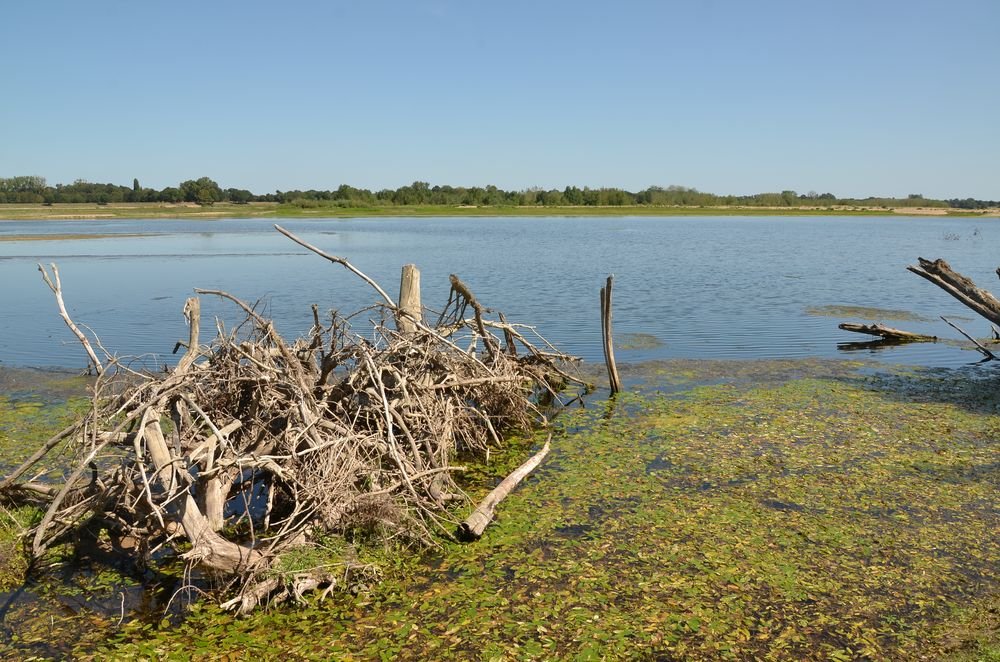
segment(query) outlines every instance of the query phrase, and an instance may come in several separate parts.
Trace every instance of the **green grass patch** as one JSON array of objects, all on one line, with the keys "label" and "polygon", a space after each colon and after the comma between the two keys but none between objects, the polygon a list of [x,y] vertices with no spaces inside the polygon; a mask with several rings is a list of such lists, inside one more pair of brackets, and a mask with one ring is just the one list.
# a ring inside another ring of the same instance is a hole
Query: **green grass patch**
[{"label": "green grass patch", "polygon": [[418,205],[344,207],[332,201],[316,201],[315,205],[264,203],[239,204],[219,203],[204,207],[192,204],[142,203],[121,203],[104,205],[59,203],[51,206],[23,204],[0,204],[0,220],[49,220],[103,218],[112,219],[181,218],[186,219],[253,218],[428,217],[564,216],[573,217],[612,216],[892,216],[897,214],[891,209],[871,208],[826,208],[804,207],[774,208],[739,207],[686,207],[641,205],[619,206],[498,206]]}]

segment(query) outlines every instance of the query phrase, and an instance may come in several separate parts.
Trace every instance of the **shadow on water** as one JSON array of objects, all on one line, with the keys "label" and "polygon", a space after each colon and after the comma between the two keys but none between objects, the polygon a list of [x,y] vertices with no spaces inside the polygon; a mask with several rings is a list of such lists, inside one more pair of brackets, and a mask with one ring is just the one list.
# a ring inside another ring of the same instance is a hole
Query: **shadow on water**
[{"label": "shadow on water", "polygon": [[0,658],[6,659],[30,657],[64,658],[85,639],[98,640],[113,635],[125,622],[156,624],[165,620],[176,623],[183,619],[188,607],[211,589],[211,581],[199,573],[186,573],[178,562],[170,561],[157,570],[119,569],[120,563],[106,556],[70,559],[56,567],[30,571],[16,588],[0,593]]},{"label": "shadow on water", "polygon": [[868,352],[873,353],[902,346],[908,343],[898,340],[881,339],[877,340],[837,343],[837,349],[846,352]]},{"label": "shadow on water", "polygon": [[4,593],[0,593],[3,597],[2,605],[0,605],[0,633],[2,633],[1,642],[9,644],[14,634],[13,628],[9,625],[8,618],[11,611],[15,604],[26,599],[33,601],[37,601],[38,597],[33,594],[29,594],[27,590],[27,582],[20,585],[17,589]]}]

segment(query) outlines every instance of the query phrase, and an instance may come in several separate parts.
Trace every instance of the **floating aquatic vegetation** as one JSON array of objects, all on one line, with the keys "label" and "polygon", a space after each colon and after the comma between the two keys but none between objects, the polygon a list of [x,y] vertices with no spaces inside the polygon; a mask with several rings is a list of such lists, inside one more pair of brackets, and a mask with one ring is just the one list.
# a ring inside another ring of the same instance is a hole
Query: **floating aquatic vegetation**
[{"label": "floating aquatic vegetation", "polygon": [[647,333],[624,333],[616,335],[615,344],[616,349],[625,350],[634,350],[655,349],[664,345],[663,341],[655,335]]},{"label": "floating aquatic vegetation", "polygon": [[[973,617],[995,610],[1000,577],[997,500],[1000,484],[996,455],[1000,415],[978,403],[965,407],[960,394],[971,387],[960,370],[868,375],[825,362],[731,363],[736,380],[718,385],[719,362],[700,372],[694,363],[678,362],[691,387],[686,396],[624,393],[614,402],[598,402],[557,420],[565,432],[554,439],[551,460],[527,481],[477,547],[446,546],[429,559],[394,557],[381,584],[356,596],[338,596],[329,606],[256,614],[240,621],[211,607],[200,608],[179,627],[158,629],[133,624],[100,650],[102,655],[181,657],[193,650],[363,659],[657,659],[912,659],[949,656],[965,647],[990,646],[989,622]],[[524,455],[515,443],[490,460],[499,478]]]},{"label": "floating aquatic vegetation", "polygon": [[816,316],[846,318],[858,318],[866,320],[893,320],[919,322],[935,321],[925,316],[906,310],[876,308],[872,307],[841,305],[825,305],[823,306],[810,306],[805,309],[806,314]]}]

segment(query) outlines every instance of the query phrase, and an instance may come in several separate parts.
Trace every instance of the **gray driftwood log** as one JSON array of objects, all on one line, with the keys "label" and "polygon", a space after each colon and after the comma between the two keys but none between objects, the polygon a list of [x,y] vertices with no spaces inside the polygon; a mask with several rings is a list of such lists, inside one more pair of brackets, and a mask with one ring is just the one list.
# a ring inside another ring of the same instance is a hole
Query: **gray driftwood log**
[{"label": "gray driftwood log", "polygon": [[508,476],[493,490],[486,497],[473,512],[459,527],[457,535],[461,540],[475,540],[481,537],[485,529],[493,519],[496,506],[509,495],[516,486],[539,465],[549,452],[551,438],[544,445],[541,450],[526,461]]},{"label": "gray driftwood log", "polygon": [[[930,281],[971,309],[994,324],[1000,324],[1000,301],[992,293],[977,286],[972,280],[953,270],[948,263],[941,259],[932,261],[922,258],[918,258],[919,266],[907,266],[908,270]],[[1000,276],[1000,268],[996,271]]]},{"label": "gray driftwood log", "polygon": [[920,334],[885,326],[878,323],[874,323],[869,325],[854,323],[842,323],[837,326],[843,330],[882,337],[883,339],[901,342],[930,342],[937,341],[937,337]]}]

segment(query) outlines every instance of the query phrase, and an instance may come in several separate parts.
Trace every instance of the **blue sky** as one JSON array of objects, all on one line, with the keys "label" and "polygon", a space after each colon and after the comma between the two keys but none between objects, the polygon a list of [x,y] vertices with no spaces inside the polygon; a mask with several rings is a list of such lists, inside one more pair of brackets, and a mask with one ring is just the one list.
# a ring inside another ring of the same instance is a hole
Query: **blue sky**
[{"label": "blue sky", "polygon": [[437,184],[525,187],[687,185],[718,194],[810,189],[845,196],[925,194],[936,197],[1000,198],[1000,2],[993,0],[684,1],[546,2],[423,1],[243,0],[148,2],[36,0],[6,3],[0,16],[0,60],[6,63],[0,94],[0,176],[42,174],[52,183],[85,180],[162,187],[205,175],[229,186],[264,192],[294,188],[334,188],[342,183],[376,189],[422,180]]}]

